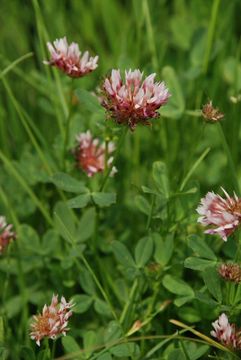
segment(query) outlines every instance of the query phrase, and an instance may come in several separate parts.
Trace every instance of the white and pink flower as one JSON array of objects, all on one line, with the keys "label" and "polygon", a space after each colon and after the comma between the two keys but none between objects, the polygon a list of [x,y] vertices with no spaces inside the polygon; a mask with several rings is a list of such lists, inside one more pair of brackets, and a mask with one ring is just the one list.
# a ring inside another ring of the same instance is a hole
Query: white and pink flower
[{"label": "white and pink flower", "polygon": [[96,69],[98,66],[97,61],[98,63],[98,56],[92,57],[90,56],[88,51],[85,51],[83,55],[81,55],[78,44],[73,42],[69,45],[68,44],[66,37],[60,39],[56,39],[52,45],[49,41],[47,44],[48,49],[50,53],[51,57],[49,61],[44,61],[45,64],[55,66],[72,78],[77,78],[82,77]]},{"label": "white and pink flower", "polygon": [[0,253],[1,255],[8,246],[10,242],[16,238],[16,235],[12,230],[13,225],[11,224],[7,224],[6,219],[4,216],[0,216]]},{"label": "white and pink flower", "polygon": [[241,221],[241,199],[239,199],[235,193],[233,197],[229,196],[227,192],[223,189],[222,189],[226,197],[226,199],[218,195],[213,192],[208,192],[206,196],[200,200],[201,202],[197,209],[199,215],[198,222],[205,226],[212,226],[204,232],[210,234],[218,234],[225,241],[227,241],[227,237],[231,235],[239,225]]},{"label": "white and pink flower", "polygon": [[112,165],[113,161],[113,157],[109,156],[115,151],[115,146],[113,142],[109,142],[105,145],[104,143],[101,144],[97,138],[93,138],[93,137],[89,130],[85,133],[81,133],[76,136],[77,145],[74,151],[77,167],[80,168],[87,173],[88,176],[91,177],[96,173],[105,171],[106,167],[112,167],[111,176],[112,176],[117,172],[116,168]]},{"label": "white and pink flower", "polygon": [[125,71],[125,76],[123,81],[119,70],[113,69],[110,76],[106,78],[102,87],[102,106],[106,108],[112,118],[119,124],[125,124],[129,126],[131,130],[134,130],[137,124],[141,123],[145,125],[149,125],[149,119],[160,117],[157,111],[162,105],[166,104],[170,96],[170,94],[167,89],[164,82],[155,82],[155,78],[156,74],[154,73],[150,75],[143,80],[143,74],[138,69],[133,71],[131,70]]},{"label": "white and pink flower", "polygon": [[37,345],[40,346],[40,341],[46,337],[51,339],[55,339],[59,335],[64,335],[65,337],[67,331],[69,330],[68,325],[68,321],[72,314],[71,308],[75,305],[71,302],[67,302],[63,296],[60,303],[58,301],[58,295],[53,295],[52,300],[50,305],[44,305],[42,312],[42,314],[36,315],[33,317],[33,321],[31,325],[30,324],[31,330],[30,335],[31,339],[36,341]]},{"label": "white and pink flower", "polygon": [[228,347],[234,348],[235,349],[237,347],[238,339],[235,326],[234,324],[230,324],[227,316],[223,312],[216,321],[212,323],[214,330],[211,331],[211,335],[216,338],[219,342]]}]

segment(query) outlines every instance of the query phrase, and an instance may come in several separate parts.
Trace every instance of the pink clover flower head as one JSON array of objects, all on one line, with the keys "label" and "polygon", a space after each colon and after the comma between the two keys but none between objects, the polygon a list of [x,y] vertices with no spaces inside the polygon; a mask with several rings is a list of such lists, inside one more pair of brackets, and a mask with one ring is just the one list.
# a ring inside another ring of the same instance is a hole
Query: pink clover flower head
[{"label": "pink clover flower head", "polygon": [[145,125],[150,125],[150,119],[159,117],[158,109],[168,101],[170,94],[167,89],[164,82],[155,82],[155,78],[156,74],[154,73],[143,79],[143,73],[138,69],[133,71],[131,70],[125,71],[124,79],[121,78],[120,70],[113,69],[110,76],[106,78],[102,86],[102,106],[107,110],[111,117],[119,124],[124,124],[129,126],[131,130],[134,130],[137,124],[141,123]]},{"label": "pink clover flower head", "polygon": [[11,224],[7,224],[6,219],[4,216],[0,216],[0,256],[8,246],[10,242],[16,238],[16,235],[12,230],[13,225]]},{"label": "pink clover flower head", "polygon": [[51,57],[49,61],[44,61],[45,64],[55,66],[72,78],[77,78],[82,77],[86,75],[94,70],[98,67],[98,56],[92,57],[90,56],[88,51],[85,51],[82,55],[80,50],[78,44],[73,42],[69,45],[67,41],[66,37],[60,39],[56,39],[53,43],[48,42],[47,45]]},{"label": "pink clover flower head", "polygon": [[201,199],[201,203],[196,210],[200,216],[198,219],[198,222],[205,226],[212,226],[208,229],[204,233],[211,234],[218,234],[225,241],[227,241],[227,237],[231,235],[239,225],[241,220],[241,199],[239,199],[235,193],[233,197],[229,196],[227,192],[222,188],[226,198],[221,197],[213,192],[208,192],[205,197]]},{"label": "pink clover flower head", "polygon": [[237,336],[236,329],[234,324],[230,324],[227,316],[223,312],[216,321],[212,323],[214,330],[213,330],[209,333],[219,341],[219,342],[228,347],[235,348],[237,347]]},{"label": "pink clover flower head", "polygon": [[[76,136],[77,145],[74,151],[77,167],[82,169],[90,178],[94,175],[99,172],[103,172],[106,167],[112,167],[111,171],[110,176],[114,176],[117,171],[117,169],[112,165],[113,161],[113,157],[110,155],[115,151],[115,146],[113,142],[107,142],[107,149],[104,143],[100,143],[99,139],[93,137],[89,130],[85,133],[81,133]],[[107,151],[107,161],[105,158]]]},{"label": "pink clover flower head", "polygon": [[37,345],[40,346],[40,341],[46,337],[51,339],[55,339],[59,335],[64,335],[65,337],[67,331],[69,330],[68,325],[68,321],[72,314],[71,308],[75,305],[71,302],[67,302],[63,296],[59,304],[58,299],[58,295],[53,295],[52,300],[50,305],[44,305],[43,309],[41,314],[33,316],[33,320],[31,326],[30,324],[31,330],[30,335],[31,339],[36,341]]}]

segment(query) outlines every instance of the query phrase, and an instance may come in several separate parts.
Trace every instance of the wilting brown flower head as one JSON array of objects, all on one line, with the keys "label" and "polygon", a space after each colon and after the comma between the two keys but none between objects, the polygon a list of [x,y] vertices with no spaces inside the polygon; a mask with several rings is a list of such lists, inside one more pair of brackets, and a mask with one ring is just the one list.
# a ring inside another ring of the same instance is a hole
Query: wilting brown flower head
[{"label": "wilting brown flower head", "polygon": [[11,224],[7,224],[6,220],[4,216],[0,216],[0,256],[8,246],[11,240],[13,240],[16,238],[16,234],[11,230],[13,225]]},{"label": "wilting brown flower head", "polygon": [[219,273],[222,278],[228,281],[239,283],[241,282],[241,267],[237,264],[233,264],[229,263],[231,264],[221,264],[218,270]]},{"label": "wilting brown flower head", "polygon": [[202,110],[202,115],[207,122],[214,123],[220,121],[224,116],[225,115],[221,112],[220,112],[218,108],[214,108],[211,99],[207,104],[203,105]]},{"label": "wilting brown flower head", "polygon": [[33,321],[31,325],[31,330],[30,335],[31,339],[35,340],[38,346],[40,346],[40,341],[45,337],[49,338],[54,339],[59,335],[66,335],[66,333],[69,329],[67,328],[68,324],[68,320],[73,313],[69,310],[75,305],[71,302],[67,303],[64,297],[61,298],[61,302],[58,304],[58,295],[53,295],[52,300],[50,306],[44,305],[42,312],[42,314],[36,315],[33,317]]}]

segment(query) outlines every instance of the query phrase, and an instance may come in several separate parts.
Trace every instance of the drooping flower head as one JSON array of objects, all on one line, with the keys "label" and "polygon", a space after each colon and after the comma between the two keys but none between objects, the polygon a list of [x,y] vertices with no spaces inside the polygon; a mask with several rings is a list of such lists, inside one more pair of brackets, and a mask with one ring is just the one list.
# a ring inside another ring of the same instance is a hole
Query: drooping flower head
[{"label": "drooping flower head", "polygon": [[12,230],[13,225],[11,224],[7,224],[6,219],[4,216],[0,216],[0,255],[2,254],[7,247],[9,245],[10,241],[15,239],[16,235]]},{"label": "drooping flower head", "polygon": [[210,234],[216,234],[220,235],[223,240],[227,242],[227,237],[231,235],[239,225],[241,220],[241,198],[240,200],[234,192],[234,197],[230,197],[226,191],[222,189],[226,197],[224,198],[218,195],[213,192],[208,192],[206,196],[200,200],[201,202],[197,209],[199,215],[198,222],[205,226],[209,226],[211,227],[204,232]]},{"label": "drooping flower head", "polygon": [[[88,131],[85,133],[81,133],[76,136],[77,145],[74,151],[77,167],[80,168],[87,173],[88,176],[91,177],[95,174],[99,172],[103,172],[106,167],[112,167],[111,176],[112,176],[117,172],[116,168],[112,166],[113,158],[110,154],[114,152],[115,146],[113,142],[108,142],[106,146],[103,142],[102,145],[97,138],[93,138],[91,133]],[[107,154],[107,159],[105,158]]]},{"label": "drooping flower head", "polygon": [[52,300],[50,305],[44,305],[42,312],[42,314],[36,315],[33,317],[33,321],[31,325],[30,324],[31,330],[30,335],[31,339],[36,341],[37,345],[40,346],[40,341],[46,337],[51,339],[55,339],[59,335],[64,335],[65,337],[67,331],[69,330],[68,325],[68,321],[72,314],[70,309],[75,305],[71,302],[67,303],[63,296],[60,303],[58,301],[58,295],[53,295]]},{"label": "drooping flower head", "polygon": [[203,105],[202,110],[202,115],[206,121],[211,123],[215,123],[221,120],[224,116],[225,115],[221,112],[220,112],[218,108],[214,108],[211,99],[207,104]]},{"label": "drooping flower head", "polygon": [[141,123],[148,126],[150,124],[149,120],[153,118],[157,118],[160,114],[156,111],[169,100],[170,94],[167,89],[164,82],[155,82],[155,78],[156,74],[154,73],[150,75],[143,80],[143,74],[138,70],[131,70],[125,71],[124,81],[122,78],[119,70],[113,69],[110,77],[107,77],[104,82],[102,88],[103,97],[102,102],[102,106],[106,108],[111,118],[112,118],[119,124],[124,124],[129,126],[131,130],[134,130],[137,124]]},{"label": "drooping flower head", "polygon": [[224,263],[220,265],[218,269],[219,275],[225,280],[237,283],[240,283],[241,281],[241,268],[239,264],[231,263]]},{"label": "drooping flower head", "polygon": [[49,61],[44,61],[44,63],[50,65],[58,67],[62,71],[72,78],[77,78],[82,77],[96,69],[98,65],[98,56],[90,57],[88,51],[85,51],[82,56],[78,44],[73,42],[69,46],[66,37],[60,39],[56,39],[52,45],[49,41],[47,44],[48,49],[50,53],[51,57]]},{"label": "drooping flower head", "polygon": [[235,326],[234,324],[230,324],[227,316],[223,312],[216,321],[212,323],[214,330],[211,331],[211,335],[224,345],[235,349],[237,346],[238,337]]}]

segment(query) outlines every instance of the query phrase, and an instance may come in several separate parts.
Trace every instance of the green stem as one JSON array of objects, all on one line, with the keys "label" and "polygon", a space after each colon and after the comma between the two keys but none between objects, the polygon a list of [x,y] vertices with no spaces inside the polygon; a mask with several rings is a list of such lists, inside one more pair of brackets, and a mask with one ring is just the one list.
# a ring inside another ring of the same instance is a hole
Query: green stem
[{"label": "green stem", "polygon": [[23,61],[33,56],[33,52],[30,52],[20,57],[7,66],[2,72],[1,70],[0,77],[1,78],[2,78],[10,71],[16,66]]},{"label": "green stem", "polygon": [[[103,297],[108,304],[111,312],[115,320],[118,321],[118,319],[113,307],[104,289],[100,283],[92,268],[87,260],[83,254],[81,254],[81,259],[87,269],[92,277],[96,285],[100,291]],[[79,264],[77,260],[76,261],[76,265],[79,269],[81,271],[80,265]]]},{"label": "green stem", "polygon": [[155,195],[152,195],[151,206],[147,221],[146,228],[146,230],[149,230],[151,223],[153,211],[155,202]]},{"label": "green stem", "polygon": [[24,127],[30,139],[46,170],[49,176],[50,174],[50,177],[53,173],[43,152],[37,142],[27,122],[26,122],[24,117],[13,94],[6,80],[4,79],[3,78],[3,83],[12,102],[18,114],[22,124]]},{"label": "green stem", "polygon": [[227,142],[226,138],[224,134],[223,129],[220,123],[217,124],[217,125],[222,142],[224,150],[226,154],[231,175],[232,175],[232,179],[234,188],[238,195],[240,192],[240,190],[238,181],[237,174],[231,153],[230,148]]},{"label": "green stem", "polygon": [[107,182],[113,167],[115,165],[120,152],[122,144],[127,133],[128,129],[127,125],[126,127],[123,128],[121,136],[120,136],[118,144],[115,152],[115,156],[111,165],[107,170],[107,171],[106,175],[105,175],[102,183],[99,190],[101,192],[103,191],[105,186]]},{"label": "green stem", "polygon": [[120,324],[123,324],[125,321],[126,317],[127,317],[130,306],[134,304],[133,303],[137,288],[138,288],[138,279],[136,278],[133,283],[128,300],[125,305],[120,318]]},{"label": "green stem", "polygon": [[54,360],[55,356],[56,344],[56,340],[53,340],[53,342],[51,354],[51,359]]},{"label": "green stem", "polygon": [[203,65],[202,70],[203,70],[203,74],[206,75],[208,68],[211,52],[214,36],[214,34],[216,26],[217,17],[220,4],[220,0],[215,0],[214,2],[213,0],[213,5],[209,25],[207,39],[206,47],[204,55]]},{"label": "green stem", "polygon": [[69,139],[70,126],[72,115],[73,106],[72,103],[73,83],[73,79],[72,79],[70,88],[70,92],[69,107],[68,113],[66,121],[65,134],[64,139],[63,156],[63,166],[64,170],[66,166],[66,162],[65,159],[67,154],[67,150]]},{"label": "green stem", "polygon": [[150,50],[152,61],[153,69],[154,67],[155,71],[158,71],[158,60],[156,46],[155,41],[153,28],[151,19],[149,7],[148,0],[143,0],[143,11],[146,23],[147,33],[148,39],[148,43]]},{"label": "green stem", "polygon": [[183,180],[180,186],[180,191],[183,191],[184,188],[190,178],[196,169],[207,155],[209,153],[210,149],[211,148],[208,148],[204,150],[204,151],[201,155],[195,162]]},{"label": "green stem", "polygon": [[0,151],[0,158],[3,162],[9,171],[15,178],[17,181],[28,194],[32,200],[39,209],[45,219],[49,224],[49,225],[53,226],[53,221],[49,214],[47,209],[43,206],[42,202],[38,199],[27,183],[26,181],[15,168],[11,161]]}]

